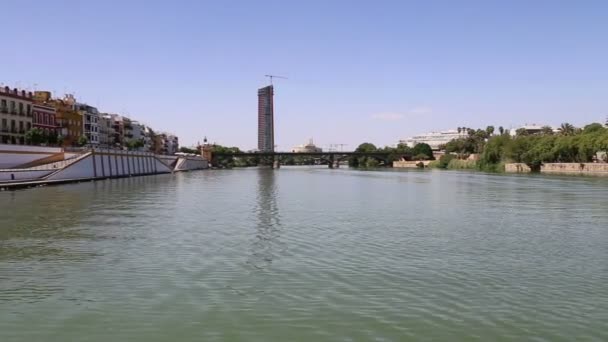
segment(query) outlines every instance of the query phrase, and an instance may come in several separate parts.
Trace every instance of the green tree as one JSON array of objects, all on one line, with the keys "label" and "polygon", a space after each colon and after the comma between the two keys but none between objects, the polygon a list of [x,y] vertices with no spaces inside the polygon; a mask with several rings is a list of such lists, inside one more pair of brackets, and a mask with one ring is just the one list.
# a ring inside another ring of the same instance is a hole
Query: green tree
[{"label": "green tree", "polygon": [[499,126],[499,133],[500,135],[504,135],[505,131],[504,127],[503,126]]},{"label": "green tree", "polygon": [[433,152],[431,146],[425,143],[419,143],[414,146],[411,151],[412,155],[416,156],[413,158],[420,160],[419,158],[423,158],[423,160],[433,160],[434,158]]},{"label": "green tree", "polygon": [[598,123],[591,123],[593,124],[586,125],[583,130],[583,134],[597,133],[601,133],[606,131],[607,129],[602,124]]},{"label": "green tree", "polygon": [[85,136],[80,136],[77,141],[77,145],[82,147],[88,144],[88,138]]},{"label": "green tree", "polygon": [[504,158],[505,153],[505,149],[511,142],[511,137],[508,135],[500,135],[489,139],[489,140],[480,156],[478,166],[483,170],[488,171],[492,171],[496,169],[495,165],[499,164]]},{"label": "green tree", "polygon": [[[380,164],[376,158],[366,156],[358,157],[352,156],[354,157],[350,157],[348,162],[350,167],[357,168],[357,167],[364,168],[373,168],[378,166]],[[374,144],[365,142],[361,144],[356,148],[355,152],[377,152],[378,148]]]},{"label": "green tree", "polygon": [[39,145],[45,142],[45,138],[44,133],[41,129],[36,127],[31,129],[27,132],[25,134],[25,140],[29,143],[27,144],[35,145]]},{"label": "green tree", "polygon": [[46,134],[46,142],[51,145],[57,145],[58,141],[58,135],[56,132],[52,132],[48,134]]},{"label": "green tree", "polygon": [[445,154],[440,157],[438,162],[437,164],[437,168],[446,169],[447,169],[450,162],[454,159],[456,159],[456,156],[452,154]]},{"label": "green tree", "polygon": [[179,151],[183,153],[192,154],[200,154],[199,150],[195,149],[191,149],[186,147],[180,147]]},{"label": "green tree", "polygon": [[489,137],[493,135],[495,130],[494,126],[487,126],[486,131],[486,135],[487,133],[486,137]]}]

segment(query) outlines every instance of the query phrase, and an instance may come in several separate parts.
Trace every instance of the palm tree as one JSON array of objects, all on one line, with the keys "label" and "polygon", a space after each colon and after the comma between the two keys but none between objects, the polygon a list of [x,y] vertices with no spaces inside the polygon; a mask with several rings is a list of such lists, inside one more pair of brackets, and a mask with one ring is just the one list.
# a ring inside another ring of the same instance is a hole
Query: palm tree
[{"label": "palm tree", "polygon": [[462,132],[462,131],[461,127],[458,127],[457,130],[459,134]]},{"label": "palm tree", "polygon": [[503,135],[505,131],[503,126],[499,126],[499,130],[498,128],[500,135]]},{"label": "palm tree", "polygon": [[573,135],[575,132],[575,128],[572,124],[568,123],[562,123],[559,129],[558,129],[562,135],[567,136]]},{"label": "palm tree", "polygon": [[493,134],[495,129],[494,126],[487,126],[486,130],[487,136],[488,137],[492,136]]}]

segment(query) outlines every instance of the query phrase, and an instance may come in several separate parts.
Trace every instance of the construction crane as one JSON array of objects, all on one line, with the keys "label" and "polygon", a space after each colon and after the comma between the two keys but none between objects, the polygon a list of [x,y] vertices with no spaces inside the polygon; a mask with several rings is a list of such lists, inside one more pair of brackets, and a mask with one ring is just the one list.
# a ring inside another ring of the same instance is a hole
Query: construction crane
[{"label": "construction crane", "polygon": [[270,85],[273,85],[273,78],[287,79],[289,78],[281,76],[275,75],[265,75],[266,78],[267,76],[270,80]]},{"label": "construction crane", "polygon": [[329,152],[336,152],[338,151],[338,147],[340,148],[339,152],[343,152],[343,147],[348,145],[349,144],[334,143],[333,144],[329,144]]}]

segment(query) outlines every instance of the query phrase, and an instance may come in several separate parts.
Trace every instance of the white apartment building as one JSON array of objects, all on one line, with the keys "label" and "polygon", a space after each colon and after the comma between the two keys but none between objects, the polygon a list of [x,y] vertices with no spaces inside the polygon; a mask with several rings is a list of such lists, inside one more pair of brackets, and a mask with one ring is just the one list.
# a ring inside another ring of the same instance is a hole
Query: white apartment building
[{"label": "white apartment building", "polygon": [[99,129],[99,121],[100,115],[97,108],[90,106],[86,104],[77,103],[75,106],[78,111],[82,114],[83,118],[83,130],[84,134],[88,140],[88,144],[93,146],[97,146],[100,144]]},{"label": "white apartment building", "polygon": [[111,115],[107,114],[104,114],[99,117],[99,143],[100,147],[109,148],[115,147],[115,140],[114,121]]}]

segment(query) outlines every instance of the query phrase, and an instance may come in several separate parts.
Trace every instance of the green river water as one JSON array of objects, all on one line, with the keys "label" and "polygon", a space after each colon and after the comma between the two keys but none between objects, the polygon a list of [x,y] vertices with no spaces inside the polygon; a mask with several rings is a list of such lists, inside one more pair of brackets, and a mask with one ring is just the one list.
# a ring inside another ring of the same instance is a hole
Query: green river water
[{"label": "green river water", "polygon": [[283,168],[279,170],[258,169],[216,170],[112,180],[0,192],[0,341],[472,341],[608,341],[608,179],[599,178],[504,175],[443,171],[364,171],[318,168]]}]

